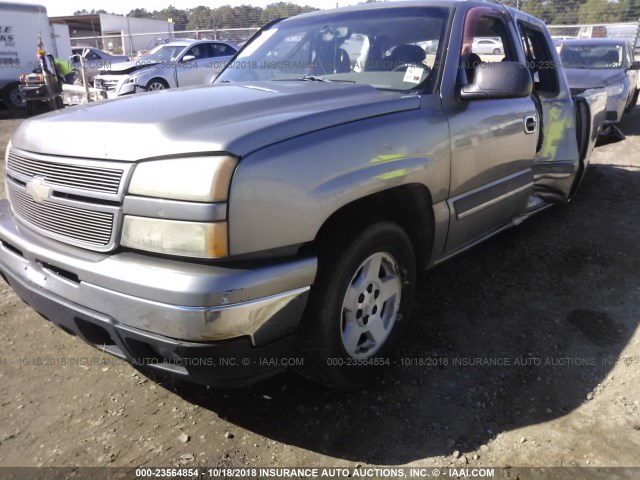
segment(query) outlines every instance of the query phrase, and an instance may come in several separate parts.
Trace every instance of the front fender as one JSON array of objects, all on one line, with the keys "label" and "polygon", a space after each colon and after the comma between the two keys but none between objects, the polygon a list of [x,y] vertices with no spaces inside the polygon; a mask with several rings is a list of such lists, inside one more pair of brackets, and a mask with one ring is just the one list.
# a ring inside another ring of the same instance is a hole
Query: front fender
[{"label": "front fender", "polygon": [[325,221],[340,208],[369,195],[402,185],[421,184],[428,188],[434,203],[446,199],[449,186],[449,159],[450,147],[448,126],[437,97],[430,96],[420,109],[375,117],[310,133],[265,148],[242,158],[233,177],[229,200],[229,235],[231,255],[246,254],[312,242]]},{"label": "front fender", "polygon": [[141,72],[136,76],[137,80],[137,84],[145,88],[151,80],[155,78],[160,78],[164,80],[168,83],[170,88],[176,88],[175,76],[172,68],[151,68]]}]

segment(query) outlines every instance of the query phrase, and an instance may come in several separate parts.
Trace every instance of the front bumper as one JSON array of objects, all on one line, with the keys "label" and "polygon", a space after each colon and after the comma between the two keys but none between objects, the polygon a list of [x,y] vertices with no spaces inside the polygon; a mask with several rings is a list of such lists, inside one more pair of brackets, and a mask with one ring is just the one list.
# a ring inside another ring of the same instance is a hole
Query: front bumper
[{"label": "front bumper", "polygon": [[[44,316],[68,332],[79,336],[89,343],[119,357],[142,364],[187,376],[190,380],[208,384],[227,383],[234,378],[253,378],[279,369],[277,360],[256,366],[256,358],[286,356],[304,310],[309,290],[316,274],[316,259],[312,257],[249,268],[222,267],[158,258],[132,253],[98,254],[45,239],[17,223],[11,212],[7,201],[0,201],[0,272],[21,298]],[[212,368],[210,364],[232,356],[237,360],[223,361],[225,368]],[[238,363],[244,358],[250,359],[250,364]]]},{"label": "front bumper", "polygon": [[141,90],[135,82],[129,83],[130,75],[99,75],[94,78],[94,87],[104,91],[108,99],[115,98],[121,96],[136,93]]}]

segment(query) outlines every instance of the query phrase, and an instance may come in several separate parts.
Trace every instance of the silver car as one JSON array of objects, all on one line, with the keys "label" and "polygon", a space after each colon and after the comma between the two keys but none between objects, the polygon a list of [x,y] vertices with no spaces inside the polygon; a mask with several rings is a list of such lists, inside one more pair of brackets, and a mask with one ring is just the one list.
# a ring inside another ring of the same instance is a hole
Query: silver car
[{"label": "silver car", "polygon": [[205,40],[198,41],[188,40],[181,40],[158,46],[136,61],[120,63],[112,66],[95,77],[94,87],[105,89],[109,98],[145,91],[149,91],[186,86],[205,84],[210,84],[231,58],[235,55],[237,48],[229,43]]},{"label": "silver car", "polygon": [[476,38],[473,42],[472,49],[473,53],[480,55],[500,55],[504,53],[504,48],[501,40],[492,38]]},{"label": "silver car", "polygon": [[579,94],[589,89],[599,88],[606,89],[607,93],[606,126],[601,134],[605,135],[613,133],[624,139],[624,135],[617,126],[625,113],[630,111],[637,103],[640,90],[638,83],[640,79],[640,62],[634,61],[632,44],[625,40],[595,38],[587,39],[566,40],[558,43],[556,47],[559,53],[572,94]]},{"label": "silver car", "polygon": [[[76,71],[80,72],[81,66],[80,57],[82,57],[84,65],[86,78],[89,83],[93,82],[94,77],[99,74],[101,70],[107,69],[111,68],[113,64],[129,61],[129,57],[125,55],[113,55],[96,48],[79,46],[72,48],[71,65]],[[75,78],[80,79],[80,74]]]}]

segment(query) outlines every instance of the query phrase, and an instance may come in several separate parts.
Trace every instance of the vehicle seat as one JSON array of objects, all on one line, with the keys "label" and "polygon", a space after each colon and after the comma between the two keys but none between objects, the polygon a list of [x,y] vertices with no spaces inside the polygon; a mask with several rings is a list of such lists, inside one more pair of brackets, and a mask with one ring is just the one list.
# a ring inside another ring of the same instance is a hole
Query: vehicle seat
[{"label": "vehicle seat", "polygon": [[567,63],[569,65],[579,65],[583,63],[583,59],[581,54],[578,52],[574,50],[566,50],[568,51],[562,53],[563,61]]},{"label": "vehicle seat", "polygon": [[600,60],[601,62],[604,66],[613,66],[618,64],[619,62],[619,56],[617,52],[615,51],[610,51],[603,55]]},{"label": "vehicle seat", "polygon": [[426,52],[420,47],[416,45],[406,44],[399,45],[392,51],[390,55],[386,57],[382,60],[382,64],[389,70],[393,70],[404,65],[421,65],[423,60],[426,58]]},{"label": "vehicle seat", "polygon": [[338,48],[337,50],[327,49],[322,50],[318,53],[317,62],[316,73],[321,75],[326,74],[346,73],[350,71],[351,63],[348,53],[343,48]]},{"label": "vehicle seat", "polygon": [[475,72],[478,67],[482,62],[482,61],[479,55],[475,53],[470,53],[468,58],[463,64],[466,73],[468,84],[472,83],[475,76]]}]

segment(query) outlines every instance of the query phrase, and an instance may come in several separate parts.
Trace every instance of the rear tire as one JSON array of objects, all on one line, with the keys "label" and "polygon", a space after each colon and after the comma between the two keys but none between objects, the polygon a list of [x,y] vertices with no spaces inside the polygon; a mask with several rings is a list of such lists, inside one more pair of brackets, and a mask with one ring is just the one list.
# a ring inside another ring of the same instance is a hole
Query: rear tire
[{"label": "rear tire", "polygon": [[496,55],[500,55],[501,52],[500,49],[496,48],[493,50],[493,54]]},{"label": "rear tire", "polygon": [[301,343],[304,356],[304,375],[328,386],[342,390],[352,390],[370,382],[386,366],[390,364],[411,316],[415,292],[416,266],[412,244],[407,234],[397,224],[385,221],[369,225],[339,241],[328,237],[330,244],[319,256],[319,268],[316,282],[312,288],[306,315],[301,331]]}]

